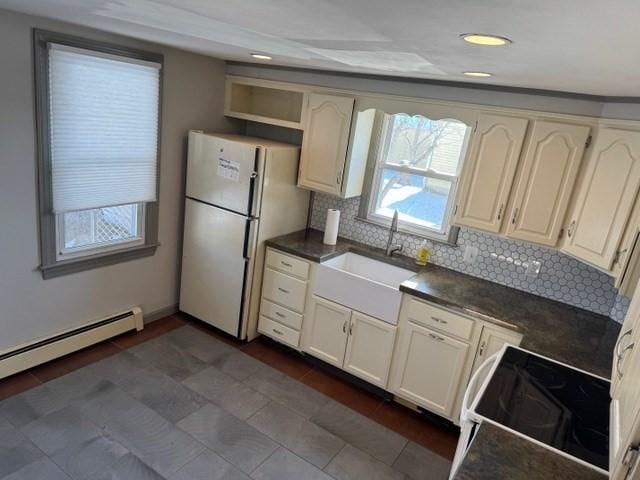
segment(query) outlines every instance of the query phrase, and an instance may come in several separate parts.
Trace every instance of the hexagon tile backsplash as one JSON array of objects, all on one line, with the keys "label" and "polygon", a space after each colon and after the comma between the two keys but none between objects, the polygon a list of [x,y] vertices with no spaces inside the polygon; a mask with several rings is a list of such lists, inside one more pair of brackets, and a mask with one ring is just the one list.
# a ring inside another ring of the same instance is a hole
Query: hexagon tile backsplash
[{"label": "hexagon tile backsplash", "polygon": [[[611,317],[618,322],[623,322],[629,302],[627,298],[617,295],[612,278],[596,269],[552,249],[462,228],[459,235],[457,247],[435,242],[428,242],[431,254],[430,262],[464,273]],[[341,210],[339,236],[377,247],[385,247],[389,230],[357,219],[360,198],[343,200],[332,196],[315,193],[311,222],[312,227],[320,230],[324,229],[327,208],[335,208]],[[395,237],[396,243],[404,243],[404,255],[412,256],[425,239],[409,234],[399,233]],[[465,245],[475,245],[479,250],[475,263],[465,263],[463,259]],[[525,274],[527,264],[532,261],[542,262],[538,277],[530,277]]]}]

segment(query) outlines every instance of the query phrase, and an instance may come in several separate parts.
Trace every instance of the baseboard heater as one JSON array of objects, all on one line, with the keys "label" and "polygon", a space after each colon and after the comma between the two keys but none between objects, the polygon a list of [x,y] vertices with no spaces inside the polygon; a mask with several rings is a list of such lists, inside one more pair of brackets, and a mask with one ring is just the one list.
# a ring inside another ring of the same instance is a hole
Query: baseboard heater
[{"label": "baseboard heater", "polygon": [[92,345],[134,329],[139,331],[143,329],[143,319],[142,310],[138,307],[134,307],[129,310],[95,321],[83,326],[61,332],[53,336],[26,344],[14,349],[0,353],[0,379]]}]

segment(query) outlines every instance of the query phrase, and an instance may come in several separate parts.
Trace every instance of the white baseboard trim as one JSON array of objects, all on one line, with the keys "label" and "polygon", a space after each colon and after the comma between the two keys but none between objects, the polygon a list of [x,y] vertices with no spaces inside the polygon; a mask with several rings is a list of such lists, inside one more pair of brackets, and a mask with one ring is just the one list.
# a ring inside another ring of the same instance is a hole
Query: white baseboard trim
[{"label": "white baseboard trim", "polygon": [[144,324],[147,324],[165,317],[169,316],[178,312],[179,311],[178,304],[174,304],[169,306],[158,309],[148,313],[144,313]]}]

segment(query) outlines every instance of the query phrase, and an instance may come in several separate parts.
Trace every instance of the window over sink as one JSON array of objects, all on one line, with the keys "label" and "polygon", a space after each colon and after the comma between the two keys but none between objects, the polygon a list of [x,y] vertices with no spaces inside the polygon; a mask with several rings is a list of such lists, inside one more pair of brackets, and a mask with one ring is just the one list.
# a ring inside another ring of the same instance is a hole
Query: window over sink
[{"label": "window over sink", "polygon": [[451,220],[456,189],[471,130],[465,123],[454,119],[442,119],[434,120],[420,115],[392,114],[383,113],[378,119],[377,147],[373,151],[370,161],[373,165],[368,193],[361,207],[360,216],[371,222],[388,226],[397,209],[401,230],[439,241],[450,241]]}]

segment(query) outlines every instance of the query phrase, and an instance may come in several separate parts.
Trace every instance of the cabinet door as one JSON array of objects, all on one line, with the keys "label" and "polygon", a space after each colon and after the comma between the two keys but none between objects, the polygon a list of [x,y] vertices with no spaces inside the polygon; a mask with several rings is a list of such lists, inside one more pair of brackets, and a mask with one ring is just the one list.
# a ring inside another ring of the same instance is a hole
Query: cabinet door
[{"label": "cabinet door", "polygon": [[475,372],[485,360],[498,351],[506,344],[510,344],[515,346],[519,345],[522,338],[521,334],[502,328],[485,325],[483,328],[473,367],[473,372]]},{"label": "cabinet door", "polygon": [[528,123],[527,119],[489,115],[480,115],[476,127],[456,209],[455,223],[492,232],[499,232],[505,212],[506,204],[511,188]]},{"label": "cabinet door", "polygon": [[313,296],[308,317],[304,320],[303,350],[308,353],[332,365],[342,368],[344,359],[348,335],[348,329],[352,310],[342,306],[318,297]]},{"label": "cabinet door", "polygon": [[536,121],[524,151],[521,167],[514,193],[506,230],[507,236],[550,246],[555,246],[558,242],[568,204],[572,193],[590,129],[586,126],[540,121]]},{"label": "cabinet door", "polygon": [[354,311],[352,314],[344,366],[345,370],[369,382],[382,388],[386,388],[393,350],[396,332],[396,327],[358,312]]},{"label": "cabinet door", "polygon": [[304,131],[300,162],[298,185],[310,189],[340,196],[346,157],[354,102],[354,98],[319,94],[309,94],[308,99],[307,118]]},{"label": "cabinet door", "polygon": [[567,234],[562,248],[565,252],[606,270],[611,269],[626,224],[633,206],[640,183],[640,132],[633,132],[614,129],[602,129],[597,134],[588,156],[586,167],[571,213],[568,219]]},{"label": "cabinet door", "polygon": [[470,345],[448,337],[426,328],[418,326],[410,322],[402,323],[400,338],[394,354],[393,369],[390,384],[391,390],[397,395],[437,413],[451,418],[457,393],[461,385],[462,374],[469,351]]}]

